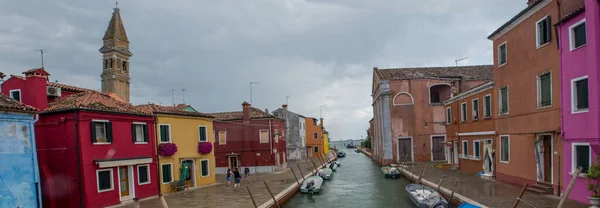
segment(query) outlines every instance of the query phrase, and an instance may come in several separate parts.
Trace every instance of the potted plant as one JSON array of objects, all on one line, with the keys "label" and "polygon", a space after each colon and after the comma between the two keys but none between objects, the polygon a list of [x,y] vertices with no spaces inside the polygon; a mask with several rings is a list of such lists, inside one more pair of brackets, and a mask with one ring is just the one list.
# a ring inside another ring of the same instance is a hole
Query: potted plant
[{"label": "potted plant", "polygon": [[98,138],[97,141],[99,143],[108,143],[108,139],[106,138]]},{"label": "potted plant", "polygon": [[598,155],[595,162],[590,166],[588,171],[585,175],[586,180],[588,184],[588,188],[592,195],[588,197],[590,201],[590,205],[592,205],[592,207],[596,207],[600,205],[600,163],[597,162],[600,160],[600,155]]},{"label": "potted plant", "polygon": [[198,152],[202,154],[207,154],[211,152],[213,147],[212,148],[212,143],[208,142],[199,142],[198,147]]},{"label": "potted plant", "polygon": [[167,156],[169,157],[173,155],[177,152],[177,148],[176,144],[172,143],[162,143],[158,145],[159,154],[162,156]]}]

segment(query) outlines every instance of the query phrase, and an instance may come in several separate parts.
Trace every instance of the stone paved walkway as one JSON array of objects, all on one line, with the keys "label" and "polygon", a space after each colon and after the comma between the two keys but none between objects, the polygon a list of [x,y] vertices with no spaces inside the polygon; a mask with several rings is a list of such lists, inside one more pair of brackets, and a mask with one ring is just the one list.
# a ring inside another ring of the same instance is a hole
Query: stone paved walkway
[{"label": "stone paved walkway", "polygon": [[[494,181],[477,178],[477,174],[465,173],[458,171],[437,168],[429,166],[424,174],[424,178],[437,184],[443,174],[446,176],[441,185],[489,207],[500,208],[511,207],[522,188],[514,185],[498,181]],[[555,196],[542,196],[533,194],[526,192],[522,198],[523,199],[535,205],[539,208],[556,208],[561,198]],[[408,165],[408,170],[414,173],[418,176],[424,168],[425,163],[417,163],[419,164]],[[588,205],[582,204],[568,199],[563,207],[570,208],[588,207]],[[518,207],[528,208],[529,206],[521,202]],[[456,188],[453,185],[455,180],[458,180]]]},{"label": "stone paved walkway", "polygon": [[[254,207],[246,188],[249,187],[258,206],[268,201],[271,197],[263,182],[264,179],[275,196],[296,181],[290,168],[293,168],[297,176],[301,178],[297,164],[300,165],[302,172],[306,175],[315,168],[309,160],[304,161],[288,162],[288,169],[273,173],[252,174],[250,177],[250,183],[246,184],[243,179],[240,187],[233,189],[233,180],[231,185],[227,186],[224,174],[217,174],[217,185],[192,190],[175,193],[164,196],[169,208],[189,207],[206,208],[223,207],[250,208]],[[140,207],[145,208],[162,208],[161,202],[157,197],[149,200],[140,201]],[[321,164],[319,159],[314,158],[313,160],[317,166]],[[132,207],[132,204],[125,204],[117,207]]]}]

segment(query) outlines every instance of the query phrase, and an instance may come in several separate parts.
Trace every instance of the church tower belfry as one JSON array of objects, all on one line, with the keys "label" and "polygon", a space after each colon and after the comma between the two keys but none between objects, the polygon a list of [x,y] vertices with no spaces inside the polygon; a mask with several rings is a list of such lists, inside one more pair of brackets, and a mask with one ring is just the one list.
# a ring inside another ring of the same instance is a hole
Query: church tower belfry
[{"label": "church tower belfry", "polygon": [[129,41],[126,34],[119,8],[115,8],[103,39],[103,45],[98,51],[103,54],[102,71],[101,77],[102,83],[102,87],[101,91],[104,93],[114,93],[126,102],[130,102],[130,77],[129,58],[133,55],[129,50]]}]

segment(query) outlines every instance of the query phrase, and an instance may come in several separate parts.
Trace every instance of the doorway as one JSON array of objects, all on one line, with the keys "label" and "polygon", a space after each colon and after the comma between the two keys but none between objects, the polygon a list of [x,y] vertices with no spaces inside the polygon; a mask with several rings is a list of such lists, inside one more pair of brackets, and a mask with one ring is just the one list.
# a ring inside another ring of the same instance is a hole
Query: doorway
[{"label": "doorway", "polygon": [[277,167],[278,165],[279,167],[280,163],[279,153],[275,153],[274,157],[275,155],[275,161]]},{"label": "doorway", "polygon": [[398,158],[399,162],[402,162],[413,161],[413,154],[412,150],[413,148],[412,143],[412,139],[411,137],[407,137],[405,138],[398,138],[398,146],[397,144],[398,150]]},{"label": "doorway", "polygon": [[459,164],[459,160],[458,145],[458,141],[454,141],[453,144],[453,150],[452,148],[453,156],[453,163],[457,168]]},{"label": "doorway", "polygon": [[313,152],[314,151],[312,146],[307,146],[307,157],[312,158]]},{"label": "doorway", "polygon": [[493,175],[494,167],[493,148],[493,140],[491,139],[486,139],[484,140],[483,151],[483,157],[484,161],[483,164],[484,174],[489,175],[489,176]]},{"label": "doorway", "polygon": [[118,168],[118,173],[119,183],[120,197],[121,201],[129,200],[134,198],[135,193],[134,195],[133,179],[132,181],[133,175],[133,166],[121,166],[119,167]]},{"label": "doorway", "polygon": [[228,156],[228,164],[230,169],[233,170],[234,170],[234,169],[239,167],[238,164],[238,156]]},{"label": "doorway", "polygon": [[181,176],[184,177],[184,186],[187,187],[195,187],[196,182],[195,169],[195,163],[193,159],[185,159],[187,160],[183,160],[181,164]]},{"label": "doorway", "polygon": [[446,155],[444,150],[445,136],[432,136],[431,139],[431,145],[432,157],[432,161],[442,161],[447,159],[445,157]]},{"label": "doorway", "polygon": [[536,157],[537,169],[537,181],[542,182],[553,183],[553,175],[552,171],[553,169],[552,164],[553,160],[552,156],[553,152],[552,139],[552,134],[542,134],[537,136],[537,140],[535,144]]}]

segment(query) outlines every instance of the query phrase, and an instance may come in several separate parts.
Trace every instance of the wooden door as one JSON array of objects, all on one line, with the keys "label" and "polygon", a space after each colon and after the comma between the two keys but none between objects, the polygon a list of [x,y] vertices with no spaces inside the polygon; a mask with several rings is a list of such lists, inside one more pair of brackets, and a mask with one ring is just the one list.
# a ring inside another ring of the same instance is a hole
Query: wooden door
[{"label": "wooden door", "polygon": [[544,170],[544,181],[547,182],[551,182],[552,160],[551,136],[547,135],[549,136],[544,136],[543,146],[544,150],[544,157],[543,162],[544,162],[543,166]]},{"label": "wooden door", "polygon": [[444,143],[444,137],[442,136],[435,136],[437,137],[432,137],[432,160],[434,161],[438,161],[445,160]]},{"label": "wooden door", "polygon": [[229,156],[229,167],[232,171],[236,168],[238,168],[238,160],[237,156]]},{"label": "wooden door", "polygon": [[412,161],[412,150],[411,139],[409,138],[400,138],[402,139],[398,139],[398,153],[399,159],[398,157],[399,162],[405,162]]},{"label": "wooden door", "polygon": [[130,195],[129,186],[129,176],[128,167],[126,166],[122,167],[119,167],[119,181],[120,185],[121,197],[126,197]]}]

